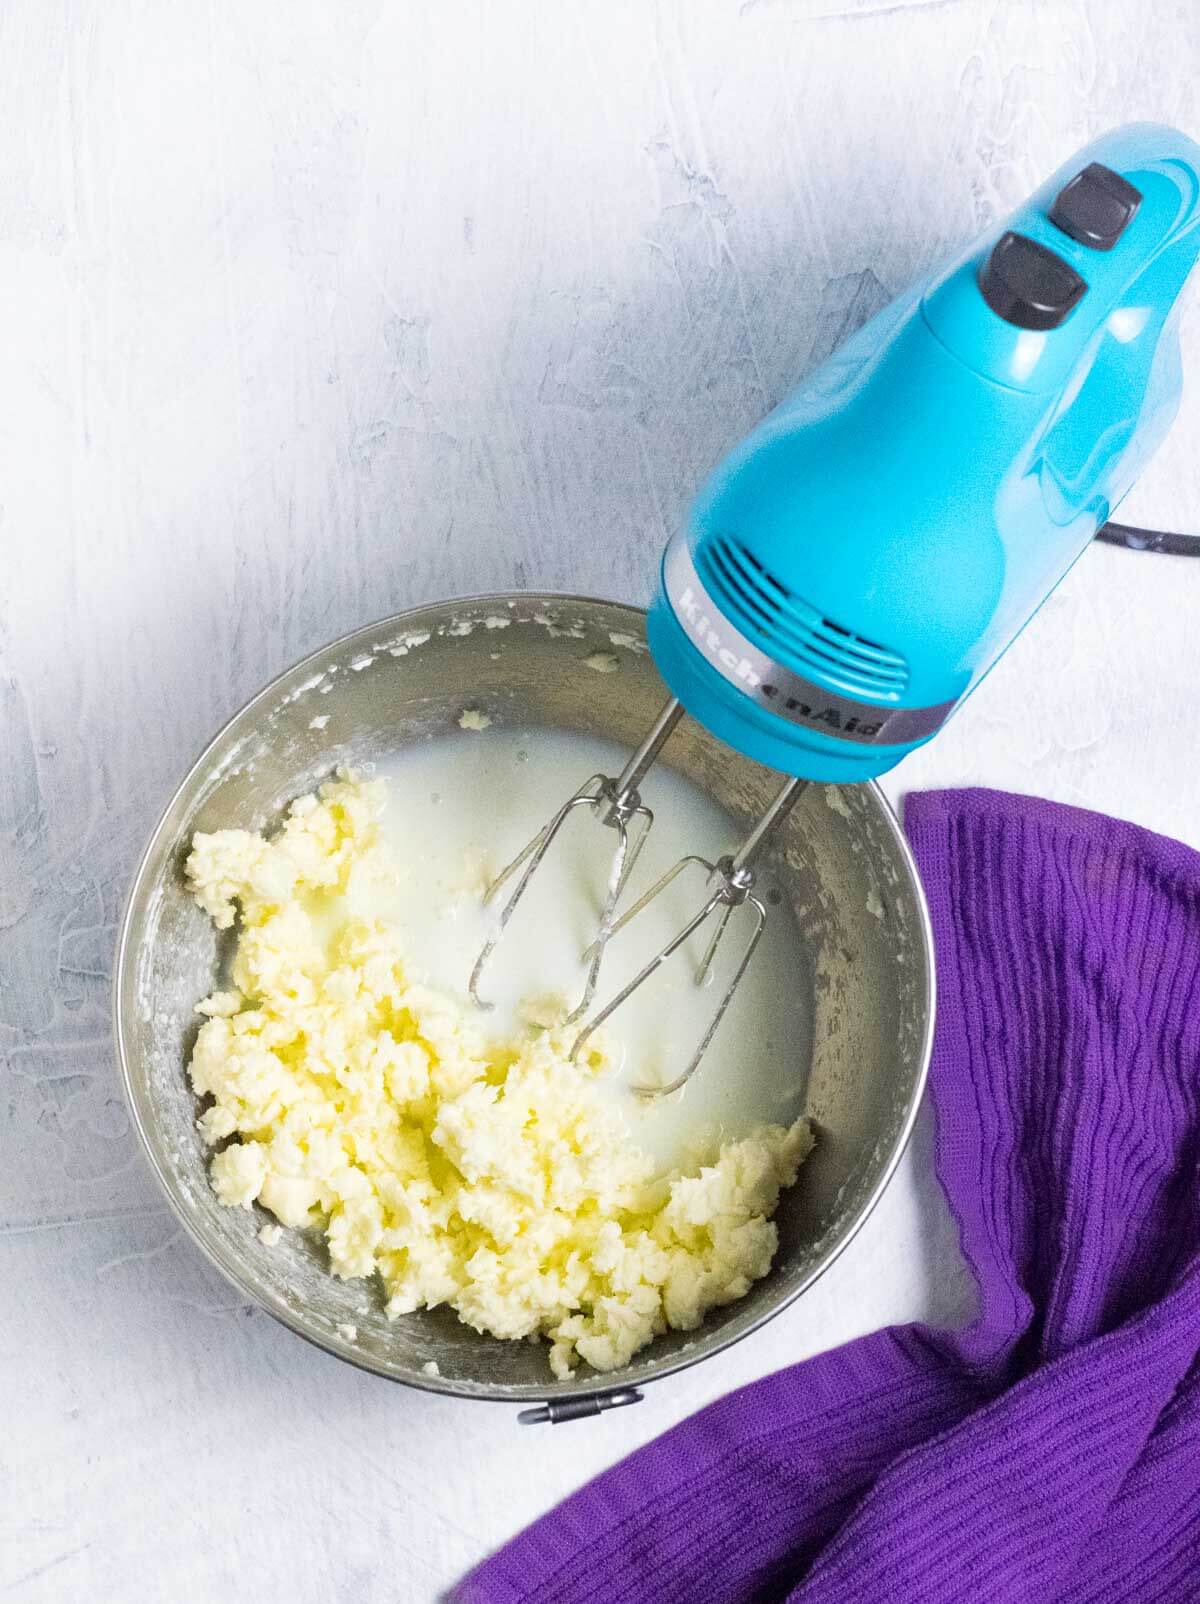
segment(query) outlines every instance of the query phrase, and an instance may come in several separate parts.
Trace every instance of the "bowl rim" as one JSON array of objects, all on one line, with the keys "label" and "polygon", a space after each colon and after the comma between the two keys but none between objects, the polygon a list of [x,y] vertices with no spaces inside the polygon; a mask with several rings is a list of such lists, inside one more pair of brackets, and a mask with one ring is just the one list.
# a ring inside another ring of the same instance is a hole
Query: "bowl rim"
[{"label": "bowl rim", "polygon": [[593,1374],[563,1382],[547,1376],[545,1385],[465,1383],[416,1371],[399,1374],[350,1342],[307,1329],[285,1306],[271,1306],[234,1260],[228,1259],[213,1246],[177,1191],[172,1174],[156,1153],[135,1097],[134,1052],[123,1017],[122,1000],[137,954],[132,937],[133,916],[143,900],[143,883],[173,810],[205,770],[232,727],[260,704],[273,706],[284,683],[318,661],[349,651],[358,638],[411,627],[424,614],[453,607],[555,606],[581,604],[625,613],[644,639],[646,610],[631,603],[573,592],[525,590],[484,592],[429,601],[382,617],[324,643],[285,667],[238,707],[210,737],[166,800],[139,856],[124,903],[115,951],[111,997],[114,1044],[127,1106],[144,1154],[171,1210],[210,1265],[263,1312],[314,1347],[384,1380],[453,1398],[516,1405],[544,1399],[599,1400],[631,1392],[716,1356],[762,1328],[812,1287],[851,1245],[890,1183],[911,1138],[927,1084],[936,1017],[937,989],[932,926],[925,894],[913,855],[893,806],[875,780],[857,782],[870,788],[915,891],[920,944],[925,960],[924,1022],[911,1094],[893,1149],[855,1216],[825,1255],[786,1292],[733,1334],[713,1333],[713,1344],[684,1350],[634,1371],[628,1366],[605,1377]]}]

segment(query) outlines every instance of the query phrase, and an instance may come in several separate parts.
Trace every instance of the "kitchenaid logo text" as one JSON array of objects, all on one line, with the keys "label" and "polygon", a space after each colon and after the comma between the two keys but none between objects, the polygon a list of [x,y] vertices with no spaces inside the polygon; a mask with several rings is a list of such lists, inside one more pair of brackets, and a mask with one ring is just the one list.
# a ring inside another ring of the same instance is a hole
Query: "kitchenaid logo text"
[{"label": "kitchenaid logo text", "polygon": [[749,691],[775,704],[790,715],[860,739],[871,739],[882,730],[882,720],[873,721],[839,711],[836,707],[813,703],[795,695],[785,694],[775,685],[765,681],[746,657],[726,645],[708,613],[704,611],[704,603],[690,586],[685,586],[677,598],[677,608],[691,635],[715,661],[721,665]]},{"label": "kitchenaid logo text", "polygon": [[701,611],[702,604],[689,585],[678,599],[679,610],[689,625],[693,635],[709,654],[731,671],[751,689],[757,690],[762,688],[762,679],[747,659],[722,644],[722,638],[712,626],[710,618]]}]

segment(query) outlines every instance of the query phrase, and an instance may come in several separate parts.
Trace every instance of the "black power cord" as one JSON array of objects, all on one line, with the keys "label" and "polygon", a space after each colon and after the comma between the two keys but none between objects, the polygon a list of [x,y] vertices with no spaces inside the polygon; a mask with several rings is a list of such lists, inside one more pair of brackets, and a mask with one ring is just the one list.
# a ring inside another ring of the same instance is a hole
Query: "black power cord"
[{"label": "black power cord", "polygon": [[1122,547],[1137,552],[1145,552],[1179,556],[1200,556],[1200,536],[1144,529],[1108,521],[1097,533],[1094,539],[1113,545]]}]

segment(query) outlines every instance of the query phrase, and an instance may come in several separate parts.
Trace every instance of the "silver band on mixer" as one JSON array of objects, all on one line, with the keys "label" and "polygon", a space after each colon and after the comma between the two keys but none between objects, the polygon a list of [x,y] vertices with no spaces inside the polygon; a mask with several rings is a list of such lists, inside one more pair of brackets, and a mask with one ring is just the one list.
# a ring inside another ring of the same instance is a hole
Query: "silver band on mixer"
[{"label": "silver band on mixer", "polygon": [[799,675],[762,651],[726,618],[700,580],[685,535],[677,534],[668,544],[663,561],[663,587],[677,621],[708,662],[729,683],[776,716],[853,743],[872,745],[903,745],[933,735],[957,704],[953,701],[919,708],[888,707],[838,695]]}]

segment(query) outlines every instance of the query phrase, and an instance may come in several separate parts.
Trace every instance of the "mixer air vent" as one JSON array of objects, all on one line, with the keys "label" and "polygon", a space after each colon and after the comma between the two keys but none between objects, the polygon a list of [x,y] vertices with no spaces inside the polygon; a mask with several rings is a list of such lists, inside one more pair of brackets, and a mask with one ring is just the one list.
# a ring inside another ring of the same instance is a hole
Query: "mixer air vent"
[{"label": "mixer air vent", "polygon": [[695,555],[697,571],[715,601],[736,620],[739,614],[750,620],[769,645],[770,654],[800,674],[850,694],[895,701],[907,691],[909,676],[908,662],[901,654],[848,630],[788,590],[741,543],[720,534],[702,543]]}]

